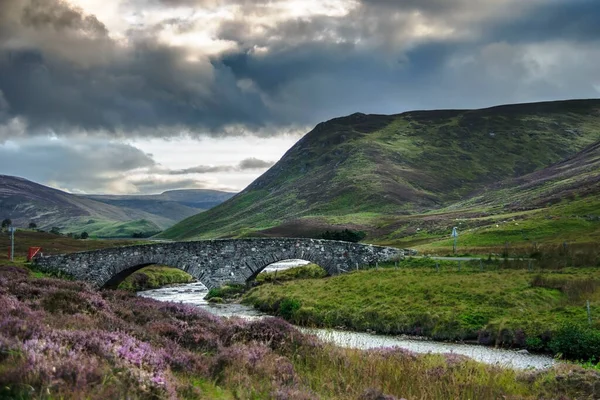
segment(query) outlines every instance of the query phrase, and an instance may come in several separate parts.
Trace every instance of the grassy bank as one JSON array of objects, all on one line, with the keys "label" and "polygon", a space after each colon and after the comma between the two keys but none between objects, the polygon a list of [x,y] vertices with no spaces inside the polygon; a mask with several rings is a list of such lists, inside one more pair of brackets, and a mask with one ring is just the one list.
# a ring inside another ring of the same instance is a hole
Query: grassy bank
[{"label": "grassy bank", "polygon": [[[436,261],[425,259],[413,259],[401,263],[399,269],[389,268],[355,272],[325,279],[307,279],[260,285],[244,295],[244,302],[271,314],[279,315],[296,324],[317,327],[340,327],[360,331],[373,331],[384,334],[405,334],[426,336],[439,340],[455,340],[476,341],[480,344],[516,347],[562,355],[572,359],[600,358],[600,278],[596,268],[580,268],[540,269],[536,263],[529,272],[528,261],[499,261],[462,263],[459,270],[457,262],[439,261],[439,271],[435,268]],[[586,310],[586,300],[590,300],[592,323],[590,327]]]},{"label": "grassy bank", "polygon": [[363,399],[461,399],[484,398],[536,399],[549,398],[592,398],[600,378],[597,372],[570,365],[563,365],[546,372],[518,372],[480,364],[455,355],[417,355],[397,349],[366,351],[343,349],[324,344],[313,337],[302,334],[281,320],[273,318],[255,321],[218,318],[196,308],[173,303],[162,303],[121,291],[94,292],[86,284],[55,279],[36,279],[26,270],[13,266],[0,268],[0,397],[20,399],[95,399],[118,398],[143,399]]},{"label": "grassy bank", "polygon": [[154,289],[174,284],[182,284],[194,282],[194,278],[185,272],[176,268],[173,268],[161,266],[151,266],[142,269],[134,273],[128,277],[119,285],[119,290],[136,291]]}]

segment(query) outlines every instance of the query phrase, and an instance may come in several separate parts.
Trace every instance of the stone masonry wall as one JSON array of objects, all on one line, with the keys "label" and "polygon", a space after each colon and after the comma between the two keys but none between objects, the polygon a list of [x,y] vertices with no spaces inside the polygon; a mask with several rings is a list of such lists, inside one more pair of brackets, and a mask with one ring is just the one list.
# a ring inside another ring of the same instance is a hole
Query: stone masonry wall
[{"label": "stone masonry wall", "polygon": [[313,239],[301,239],[283,238],[281,239],[239,239],[184,242],[168,242],[145,245],[113,248],[69,254],[37,257],[36,264],[40,269],[48,271],[62,271],[72,275],[75,279],[87,281],[97,287],[115,287],[130,274],[145,266],[156,264],[171,266],[185,271],[210,288],[218,287],[228,283],[244,283],[255,278],[265,267],[275,262],[290,259],[302,259],[319,265],[325,269],[330,276],[378,262],[403,258],[403,252],[399,249],[354,243]]}]

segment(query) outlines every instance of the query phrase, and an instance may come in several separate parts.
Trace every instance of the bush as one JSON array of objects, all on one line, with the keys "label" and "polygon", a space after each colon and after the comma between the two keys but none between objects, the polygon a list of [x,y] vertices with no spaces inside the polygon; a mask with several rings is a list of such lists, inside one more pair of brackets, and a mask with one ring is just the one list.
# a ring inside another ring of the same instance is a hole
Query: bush
[{"label": "bush", "polygon": [[287,320],[292,320],[296,312],[301,308],[301,304],[298,300],[285,298],[287,299],[282,300],[279,307],[279,315],[280,315]]},{"label": "bush", "polygon": [[342,231],[326,231],[320,235],[320,239],[331,240],[335,240],[351,242],[357,243],[364,239],[367,236],[365,232],[361,231],[353,231],[346,229]]},{"label": "bush", "polygon": [[210,289],[205,299],[208,300],[215,298],[228,299],[236,296],[245,292],[246,290],[246,286],[241,284],[230,284],[219,288]]},{"label": "bush", "polygon": [[585,327],[577,326],[564,326],[554,334],[547,347],[555,354],[560,354],[565,358],[575,360],[587,361],[587,360],[600,358],[600,331]]}]

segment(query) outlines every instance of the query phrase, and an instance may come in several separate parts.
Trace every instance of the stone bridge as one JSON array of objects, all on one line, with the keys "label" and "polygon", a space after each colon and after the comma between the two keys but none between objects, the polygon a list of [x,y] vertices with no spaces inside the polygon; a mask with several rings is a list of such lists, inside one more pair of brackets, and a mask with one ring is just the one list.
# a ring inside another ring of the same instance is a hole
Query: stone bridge
[{"label": "stone bridge", "polygon": [[403,251],[393,248],[327,240],[282,238],[280,239],[231,239],[184,242],[163,242],[154,244],[109,248],[100,250],[62,255],[40,256],[35,259],[36,266],[45,271],[61,271],[69,274],[76,279],[86,281],[97,287],[115,288],[128,276],[140,268],[155,264],[178,268],[190,274],[209,288],[219,287],[227,283],[245,283],[251,281],[267,266],[278,261],[293,259],[302,259],[320,265],[330,275],[334,275],[363,267],[378,262],[403,258]]}]

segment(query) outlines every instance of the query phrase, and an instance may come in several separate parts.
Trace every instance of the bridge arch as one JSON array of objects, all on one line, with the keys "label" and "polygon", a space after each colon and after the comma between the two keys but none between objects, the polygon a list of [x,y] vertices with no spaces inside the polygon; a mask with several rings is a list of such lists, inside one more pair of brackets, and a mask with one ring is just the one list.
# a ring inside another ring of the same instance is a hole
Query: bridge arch
[{"label": "bridge arch", "polygon": [[155,264],[178,268],[190,274],[209,288],[219,287],[227,283],[245,283],[253,279],[269,265],[279,261],[294,259],[303,259],[321,266],[331,276],[377,262],[403,257],[403,251],[392,248],[328,240],[283,238],[281,239],[231,239],[188,242],[163,242],[154,244],[122,247],[62,255],[37,257],[36,263],[40,269],[66,272],[77,279],[87,281],[98,287],[112,287],[118,282],[137,270],[146,266]]}]

